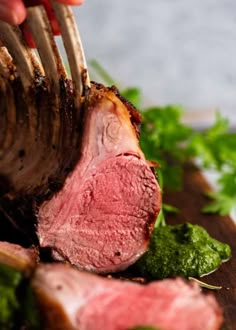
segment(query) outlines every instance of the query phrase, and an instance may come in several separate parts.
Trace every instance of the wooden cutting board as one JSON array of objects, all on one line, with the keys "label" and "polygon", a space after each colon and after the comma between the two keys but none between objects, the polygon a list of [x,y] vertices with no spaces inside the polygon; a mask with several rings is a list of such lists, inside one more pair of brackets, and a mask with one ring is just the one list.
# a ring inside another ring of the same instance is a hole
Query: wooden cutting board
[{"label": "wooden cutting board", "polygon": [[230,245],[232,250],[232,258],[227,262],[221,265],[217,271],[200,279],[203,281],[215,285],[224,287],[221,290],[211,291],[216,297],[223,309],[225,319],[224,330],[236,330],[236,225],[228,216],[210,215],[202,214],[201,209],[210,201],[204,194],[204,192],[211,190],[206,180],[197,168],[191,165],[187,165],[185,169],[183,191],[179,192],[166,192],[164,195],[164,202],[168,203],[175,206],[180,210],[179,214],[169,214],[167,217],[167,224],[173,224],[187,222],[198,224],[206,228],[209,233],[215,238]]}]

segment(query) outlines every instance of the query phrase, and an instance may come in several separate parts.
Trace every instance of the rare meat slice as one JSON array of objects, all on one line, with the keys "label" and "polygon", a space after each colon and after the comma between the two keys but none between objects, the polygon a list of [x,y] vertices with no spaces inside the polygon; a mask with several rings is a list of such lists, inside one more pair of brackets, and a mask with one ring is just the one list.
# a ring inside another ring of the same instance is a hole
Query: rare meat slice
[{"label": "rare meat slice", "polygon": [[39,257],[37,249],[33,246],[29,248],[24,248],[19,245],[1,241],[0,244],[0,264],[4,264],[14,268],[22,272],[27,276],[30,275],[35,268],[39,260]]},{"label": "rare meat slice", "polygon": [[50,247],[55,259],[66,260],[82,269],[100,273],[105,273],[121,270],[132,264],[144,253],[161,204],[161,193],[154,174],[139,147],[134,115],[128,110],[128,106],[119,99],[113,91],[99,85],[93,85],[85,101],[82,124],[81,157],[74,169],[67,178],[61,191],[55,194],[52,199],[43,203],[39,209],[38,218],[38,234],[41,247]]},{"label": "rare meat slice", "polygon": [[133,327],[144,325],[155,326],[163,330],[219,330],[222,323],[222,312],[215,299],[212,295],[204,295],[198,286],[187,283],[181,279],[169,279],[151,283],[147,285],[143,285],[132,282],[103,278],[96,275],[78,271],[67,265],[60,264],[40,265],[33,278],[33,286],[45,323],[45,328],[53,330],[68,329],[93,330],[97,329],[110,330],[127,330]]}]

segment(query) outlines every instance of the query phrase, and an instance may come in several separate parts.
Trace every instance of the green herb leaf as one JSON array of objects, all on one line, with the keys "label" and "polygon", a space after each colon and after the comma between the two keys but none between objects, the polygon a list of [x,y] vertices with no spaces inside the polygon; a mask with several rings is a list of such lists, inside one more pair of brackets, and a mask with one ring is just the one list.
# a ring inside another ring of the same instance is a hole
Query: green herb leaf
[{"label": "green herb leaf", "polygon": [[165,218],[163,210],[163,209],[162,207],[159,213],[155,223],[154,228],[162,227],[166,225]]},{"label": "green herb leaf", "polygon": [[168,213],[179,213],[179,209],[169,204],[163,203],[163,207],[162,205],[164,211]]},{"label": "green herb leaf", "polygon": [[134,88],[128,88],[122,91],[121,93],[123,97],[124,97],[132,103],[136,108],[140,108],[141,104],[141,98],[142,98],[141,94],[141,90],[138,88],[132,87]]},{"label": "green herb leaf", "polygon": [[207,194],[207,195],[213,199],[214,199],[214,201],[203,208],[202,211],[205,213],[218,213],[223,216],[229,214],[231,210],[236,204],[236,195],[232,196],[228,195],[218,192],[211,192]]},{"label": "green herb leaf", "polygon": [[117,86],[116,82],[113,79],[107,71],[94,59],[89,62],[89,64],[94,71],[104,82],[106,84],[110,86],[112,85],[116,85]]},{"label": "green herb leaf", "polygon": [[156,107],[147,109],[142,112],[143,118],[140,141],[141,147],[148,159],[155,161],[161,164],[161,169],[164,186],[164,188],[179,189],[181,188],[182,178],[182,165],[186,160],[188,155],[185,151],[186,149],[185,145],[192,134],[192,129],[182,124],[181,119],[182,121],[183,109],[179,106],[167,106],[165,107]]}]

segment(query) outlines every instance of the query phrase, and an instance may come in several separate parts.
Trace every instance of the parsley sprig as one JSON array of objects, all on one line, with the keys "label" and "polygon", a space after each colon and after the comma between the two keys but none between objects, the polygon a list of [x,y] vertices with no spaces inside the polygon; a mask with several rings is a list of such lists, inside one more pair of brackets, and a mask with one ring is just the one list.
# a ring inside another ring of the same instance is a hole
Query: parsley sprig
[{"label": "parsley sprig", "polygon": [[218,172],[217,189],[213,192],[208,192],[208,196],[214,201],[205,207],[204,207],[203,211],[209,213],[218,213],[221,215],[225,215],[229,214],[232,208],[236,206],[236,133],[231,132],[229,128],[229,123],[227,119],[223,118],[219,112],[216,115],[215,123],[208,129],[203,132],[195,132],[192,137],[187,147],[189,153],[192,158],[198,158],[200,161],[200,166],[204,169],[210,169]]}]

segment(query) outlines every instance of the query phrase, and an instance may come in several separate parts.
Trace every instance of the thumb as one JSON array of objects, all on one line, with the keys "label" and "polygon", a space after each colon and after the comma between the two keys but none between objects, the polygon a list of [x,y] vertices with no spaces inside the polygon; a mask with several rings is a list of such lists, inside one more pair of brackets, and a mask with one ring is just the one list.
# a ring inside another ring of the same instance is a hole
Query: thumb
[{"label": "thumb", "polygon": [[15,25],[18,25],[23,22],[24,18],[25,20],[26,12],[25,7],[22,0],[0,0],[0,20],[6,21],[7,23]]}]

